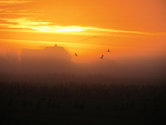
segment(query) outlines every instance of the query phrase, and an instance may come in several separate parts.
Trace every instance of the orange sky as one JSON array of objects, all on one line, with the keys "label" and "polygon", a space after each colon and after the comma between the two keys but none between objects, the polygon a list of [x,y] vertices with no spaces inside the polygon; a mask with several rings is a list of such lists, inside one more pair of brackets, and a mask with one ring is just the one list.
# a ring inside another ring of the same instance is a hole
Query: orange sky
[{"label": "orange sky", "polygon": [[4,53],[7,51],[11,51],[20,50],[24,48],[35,49],[43,48],[46,46],[52,46],[57,44],[66,48],[72,56],[75,51],[80,55],[76,60],[84,60],[98,58],[102,52],[104,54],[109,47],[112,51],[110,58],[117,58],[135,56],[148,56],[161,55],[165,52],[166,40],[166,11],[165,7],[166,3],[164,0],[94,0],[31,0],[0,0],[0,53]]}]

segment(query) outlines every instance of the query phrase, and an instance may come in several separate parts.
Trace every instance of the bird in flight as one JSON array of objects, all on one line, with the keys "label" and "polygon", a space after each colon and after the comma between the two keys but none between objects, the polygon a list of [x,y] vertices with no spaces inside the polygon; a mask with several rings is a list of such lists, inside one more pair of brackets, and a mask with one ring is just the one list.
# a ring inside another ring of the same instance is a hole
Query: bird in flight
[{"label": "bird in flight", "polygon": [[76,56],[78,56],[76,52],[75,55]]},{"label": "bird in flight", "polygon": [[101,59],[105,58],[104,57],[103,53],[100,58]]}]

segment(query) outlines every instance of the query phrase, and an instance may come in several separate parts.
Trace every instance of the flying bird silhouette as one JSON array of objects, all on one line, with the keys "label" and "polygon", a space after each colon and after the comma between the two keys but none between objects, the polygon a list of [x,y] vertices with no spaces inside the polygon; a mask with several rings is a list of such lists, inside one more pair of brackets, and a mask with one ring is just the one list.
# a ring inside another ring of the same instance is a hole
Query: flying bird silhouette
[{"label": "flying bird silhouette", "polygon": [[76,56],[78,56],[76,52],[75,55]]},{"label": "flying bird silhouette", "polygon": [[104,57],[103,53],[100,58],[101,59],[105,58]]}]

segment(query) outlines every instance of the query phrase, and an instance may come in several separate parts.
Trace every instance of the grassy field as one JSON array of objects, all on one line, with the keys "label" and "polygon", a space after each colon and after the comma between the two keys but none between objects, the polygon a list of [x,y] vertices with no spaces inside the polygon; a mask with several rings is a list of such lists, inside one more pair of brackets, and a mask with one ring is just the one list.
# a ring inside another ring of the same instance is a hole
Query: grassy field
[{"label": "grassy field", "polygon": [[29,77],[17,77],[5,76],[7,77],[1,75],[0,88],[0,107],[1,125],[11,124],[24,125],[50,125],[55,124],[62,125],[66,125],[70,124],[75,125],[85,125],[126,124],[137,125],[158,123],[157,116],[161,116],[161,115],[166,109],[166,86],[162,80],[128,79],[120,79],[94,75],[92,76],[83,76],[78,77],[74,76],[56,75],[42,77],[37,76]]}]

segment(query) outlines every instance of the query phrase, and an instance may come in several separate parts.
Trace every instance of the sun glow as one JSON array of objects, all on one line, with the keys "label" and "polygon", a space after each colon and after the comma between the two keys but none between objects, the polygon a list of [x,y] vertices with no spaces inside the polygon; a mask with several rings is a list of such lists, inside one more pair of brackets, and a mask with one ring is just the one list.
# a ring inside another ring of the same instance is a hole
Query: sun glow
[{"label": "sun glow", "polygon": [[155,35],[155,33],[152,33],[137,31],[123,30],[111,29],[95,27],[80,26],[74,25],[68,26],[64,26],[56,25],[50,22],[37,21],[33,21],[29,19],[23,18],[19,18],[17,19],[3,19],[4,23],[5,21],[6,23],[0,25],[1,26],[7,27],[9,29],[15,29],[28,32],[37,32],[54,33],[67,34],[84,35],[109,35],[114,33],[115,34],[119,33],[120,34],[127,34],[144,35]]},{"label": "sun glow", "polygon": [[80,32],[85,31],[84,28],[81,27],[71,26],[64,27],[60,26],[51,26],[53,27],[45,26],[39,26],[37,27],[31,28],[39,31],[48,32]]}]

